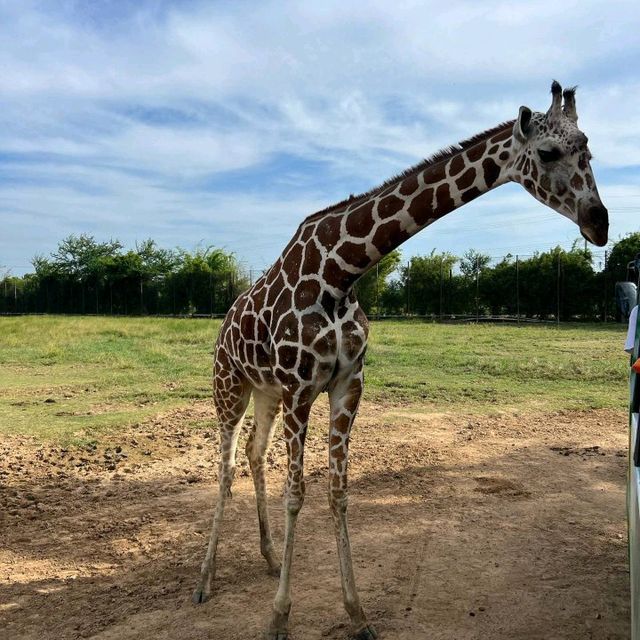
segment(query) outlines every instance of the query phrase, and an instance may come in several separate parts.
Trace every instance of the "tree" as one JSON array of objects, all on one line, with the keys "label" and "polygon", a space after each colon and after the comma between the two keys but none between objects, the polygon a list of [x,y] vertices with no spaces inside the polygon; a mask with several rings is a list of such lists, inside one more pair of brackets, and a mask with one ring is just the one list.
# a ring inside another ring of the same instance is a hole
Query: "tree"
[{"label": "tree", "polygon": [[56,251],[52,252],[52,261],[60,272],[78,280],[86,278],[93,270],[93,264],[97,259],[107,256],[114,256],[124,247],[118,240],[100,243],[96,242],[93,236],[82,234],[78,236],[71,234],[60,242]]},{"label": "tree", "polygon": [[170,281],[176,302],[176,309],[184,313],[225,313],[240,292],[249,287],[247,279],[241,274],[238,262],[233,254],[211,247],[204,249],[200,247],[193,252],[178,250],[180,265]]},{"label": "tree", "polygon": [[518,297],[517,293],[518,279],[517,271],[519,267],[512,255],[508,254],[492,268],[485,267],[478,281],[479,297],[483,307],[487,308],[492,315],[515,314],[518,309]]},{"label": "tree", "polygon": [[405,295],[407,313],[416,313],[422,315],[427,313],[438,314],[445,309],[445,283],[453,267],[457,261],[457,257],[449,253],[436,253],[434,248],[429,255],[412,257],[408,265],[401,270],[401,280]]},{"label": "tree", "polygon": [[562,318],[573,317],[592,317],[597,314],[598,296],[596,290],[596,280],[591,261],[591,254],[575,246],[568,252],[558,247],[547,252],[537,253],[532,257],[520,262],[520,303],[522,312],[526,315],[544,317],[558,317]]},{"label": "tree", "polygon": [[86,234],[75,235],[71,234],[60,242],[57,249],[49,259],[37,254],[32,261],[36,274],[40,300],[45,299],[44,308],[48,311],[52,310],[60,312],[85,312],[87,308],[87,299],[97,299],[100,276],[100,261],[106,257],[115,257],[122,248],[120,241],[97,242],[94,237]]},{"label": "tree", "polygon": [[382,309],[382,302],[388,288],[388,279],[391,274],[395,272],[400,263],[401,255],[399,250],[394,250],[382,258],[377,265],[373,267],[359,278],[355,285],[355,289],[358,300],[363,309],[367,313],[380,313]]},{"label": "tree", "polygon": [[627,280],[627,266],[629,262],[633,261],[638,253],[640,253],[640,232],[637,232],[629,234],[615,243],[608,256],[606,267],[608,279],[612,286],[615,282]]},{"label": "tree", "polygon": [[159,275],[165,275],[173,272],[179,263],[179,256],[175,251],[166,249],[159,248],[154,240],[148,239],[136,244],[136,252],[140,257],[143,271],[147,278],[152,278]]},{"label": "tree", "polygon": [[470,249],[465,252],[460,260],[460,270],[464,276],[471,278],[474,277],[481,272],[489,265],[491,260],[490,256],[478,252],[473,249]]}]

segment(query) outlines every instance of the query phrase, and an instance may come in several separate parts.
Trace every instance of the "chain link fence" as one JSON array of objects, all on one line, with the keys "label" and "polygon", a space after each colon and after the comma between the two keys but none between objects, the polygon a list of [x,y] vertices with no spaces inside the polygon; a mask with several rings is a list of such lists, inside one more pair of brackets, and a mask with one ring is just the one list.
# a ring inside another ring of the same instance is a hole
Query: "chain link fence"
[{"label": "chain link fence", "polygon": [[[609,321],[616,318],[614,283],[606,268],[607,254],[595,255],[561,251],[556,253],[510,255],[497,257],[479,256],[476,264],[468,261],[464,272],[456,258],[447,254],[413,258],[382,284],[376,280],[374,291],[359,296],[362,305],[370,317],[424,317],[444,321],[509,320],[519,322],[538,320],[554,321],[589,320]],[[241,274],[231,274],[221,279],[205,273],[179,277],[131,278],[115,282],[88,282],[70,280],[36,281],[32,275],[22,278],[6,277],[0,283],[0,314],[166,315],[173,316],[223,316],[240,293],[262,275],[262,270],[251,269]]]}]

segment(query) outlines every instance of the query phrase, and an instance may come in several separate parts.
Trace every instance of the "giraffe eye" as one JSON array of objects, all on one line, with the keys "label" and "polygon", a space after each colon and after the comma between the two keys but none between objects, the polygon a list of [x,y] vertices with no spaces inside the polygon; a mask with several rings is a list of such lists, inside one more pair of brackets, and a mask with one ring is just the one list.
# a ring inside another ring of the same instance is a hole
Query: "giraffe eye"
[{"label": "giraffe eye", "polygon": [[538,153],[540,158],[545,163],[559,160],[561,158],[562,154],[560,150],[556,148],[549,150],[538,149]]}]

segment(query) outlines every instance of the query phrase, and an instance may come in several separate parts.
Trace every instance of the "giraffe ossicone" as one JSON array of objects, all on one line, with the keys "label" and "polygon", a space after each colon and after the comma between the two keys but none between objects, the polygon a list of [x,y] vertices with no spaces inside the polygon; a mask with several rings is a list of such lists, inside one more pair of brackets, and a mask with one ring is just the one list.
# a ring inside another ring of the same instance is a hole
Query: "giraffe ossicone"
[{"label": "giraffe ossicone", "polygon": [[[334,520],[345,608],[351,619],[353,638],[368,640],[377,636],[361,608],[352,565],[347,520],[347,469],[349,437],[363,389],[363,367],[368,331],[367,320],[353,293],[353,283],[385,255],[441,217],[494,188],[511,181],[520,183],[533,197],[575,222],[585,238],[600,247],[608,242],[608,214],[599,197],[592,171],[586,136],[578,128],[574,89],[564,90],[554,80],[551,106],[545,114],[521,107],[517,117],[440,152],[372,190],[346,200],[306,218],[274,265],[247,291],[238,297],[223,322],[215,348],[214,399],[220,426],[219,496],[199,584],[193,595],[194,602],[202,602],[211,595],[220,525],[233,478],[237,440],[251,395],[255,405],[254,423],[246,448],[256,492],[262,551],[271,572],[280,576],[267,636],[269,640],[287,639],[290,604],[290,583],[295,527],[305,494],[303,468],[305,436],[311,405],[321,392],[328,391],[330,407],[329,444],[329,502]],[[269,525],[264,467],[266,453],[282,410],[288,462],[284,551],[281,565],[276,558]]]}]

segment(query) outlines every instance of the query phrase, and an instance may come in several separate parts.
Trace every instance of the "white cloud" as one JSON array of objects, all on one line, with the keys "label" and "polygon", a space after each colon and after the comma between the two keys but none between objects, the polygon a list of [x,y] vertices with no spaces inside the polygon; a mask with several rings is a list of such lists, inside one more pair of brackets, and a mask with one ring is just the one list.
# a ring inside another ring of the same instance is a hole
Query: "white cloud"
[{"label": "white cloud", "polygon": [[[581,124],[590,137],[596,170],[607,168],[601,190],[606,197],[608,182],[617,186],[624,229],[636,224],[630,213],[638,187],[636,167],[640,164],[640,80],[628,61],[640,55],[640,12],[627,0],[607,3],[541,0],[525,4],[496,1],[483,3],[385,2],[331,2],[197,3],[123,5],[0,3],[0,91],[4,97],[0,120],[0,215],[5,223],[46,227],[54,243],[68,230],[126,237],[180,238],[183,243],[200,233],[237,242],[242,234],[250,248],[263,231],[251,221],[273,220],[262,259],[272,256],[303,216],[331,200],[370,187],[429,153],[516,115],[520,103],[545,111],[550,78],[581,85],[578,100]],[[31,243],[15,234],[0,239],[0,262],[22,262],[41,247],[41,236]],[[488,196],[474,211],[493,211],[506,216],[511,196]],[[219,188],[228,172],[243,172],[246,178],[236,190]],[[281,180],[267,169],[282,157],[290,158]],[[456,239],[471,245],[478,237],[464,228]],[[454,229],[458,214],[440,224]],[[512,205],[526,208],[524,193]],[[215,219],[218,211],[234,213]],[[175,117],[157,116],[165,110]]]}]

